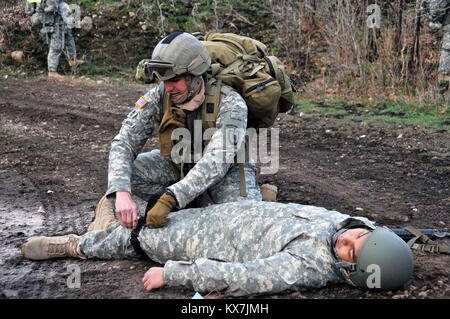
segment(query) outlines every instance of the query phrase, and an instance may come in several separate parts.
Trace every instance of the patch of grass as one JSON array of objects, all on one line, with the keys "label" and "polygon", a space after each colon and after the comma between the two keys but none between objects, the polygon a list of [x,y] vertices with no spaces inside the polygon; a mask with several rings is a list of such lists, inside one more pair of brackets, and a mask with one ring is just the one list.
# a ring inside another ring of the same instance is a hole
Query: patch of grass
[{"label": "patch of grass", "polygon": [[317,103],[312,100],[298,100],[298,98],[296,104],[295,102],[295,106],[298,110],[307,111],[312,111],[317,108]]},{"label": "patch of grass", "polygon": [[398,125],[415,126],[419,126],[427,131],[444,130],[450,132],[450,109],[442,105],[435,105],[422,102],[422,106],[414,103],[408,103],[402,100],[390,101],[380,101],[376,102],[362,99],[361,101],[354,101],[347,103],[341,101],[337,102],[319,102],[312,100],[297,100],[296,109],[300,112],[306,113],[307,116],[334,117],[357,122],[363,122],[374,125],[390,127]]},{"label": "patch of grass", "polygon": [[307,100],[303,101],[299,101],[296,105],[297,110],[307,112],[313,112],[321,115],[328,116],[333,116],[341,114],[346,114],[345,108],[343,104],[337,103],[318,103],[313,101]]},{"label": "patch of grass", "polygon": [[[79,4],[81,4],[86,8],[90,10],[94,9],[94,8],[97,4],[98,0],[79,0]],[[102,4],[111,4],[115,2],[117,2],[117,0],[100,0],[104,3]]]},{"label": "patch of grass", "polygon": [[435,143],[442,144],[450,144],[450,139],[439,139],[435,140]]}]

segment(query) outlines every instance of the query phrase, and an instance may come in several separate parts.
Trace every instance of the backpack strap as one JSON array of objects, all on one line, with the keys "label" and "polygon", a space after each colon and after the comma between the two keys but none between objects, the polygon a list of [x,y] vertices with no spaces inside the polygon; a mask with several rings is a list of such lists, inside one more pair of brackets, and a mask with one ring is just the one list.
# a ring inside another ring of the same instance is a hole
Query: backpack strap
[{"label": "backpack strap", "polygon": [[[219,110],[219,107],[222,97],[226,96],[232,91],[231,87],[222,84],[222,80],[213,78],[208,81],[207,87],[205,90],[205,99],[201,107],[202,126],[204,131],[210,128],[215,128]],[[237,154],[233,165],[239,165],[240,183],[240,194],[243,198],[247,196],[246,187],[246,183],[244,167],[244,163],[237,163]],[[163,115],[169,107],[171,103],[170,95],[164,92],[163,96],[162,111]],[[180,174],[182,180],[184,177],[184,163],[181,163]],[[248,153],[248,143],[245,143],[246,151],[246,158]],[[202,202],[204,202],[207,194],[202,194]],[[203,146],[205,147],[207,143]]]},{"label": "backpack strap", "polygon": [[225,68],[217,74],[217,78],[231,74],[238,75],[249,78],[255,75],[260,70],[264,69],[264,65],[262,62],[262,60],[255,56],[251,55],[247,55],[237,54],[236,59],[229,66]]},{"label": "backpack strap", "polygon": [[204,131],[210,128],[215,128],[218,115],[218,111],[221,98],[221,94],[222,80],[212,79],[208,81],[207,87],[205,91],[205,99],[203,103],[201,112],[202,114],[202,125]]},{"label": "backpack strap", "polygon": [[[407,242],[408,246],[412,249],[415,249],[420,251],[429,252],[449,254],[449,246],[443,244],[439,244],[428,237],[412,226],[409,226],[404,228],[416,236]],[[421,244],[417,244],[416,241],[422,242]]]},{"label": "backpack strap", "polygon": [[[231,87],[222,85],[222,81],[219,77],[218,79],[211,79],[208,84],[208,89],[204,92],[206,92],[205,100],[202,106],[202,120],[203,130],[207,130],[209,128],[215,128],[218,115],[219,106],[221,99],[222,94],[225,96],[229,94],[232,89]],[[246,181],[245,177],[244,164],[237,162],[237,154],[234,161],[234,165],[239,165],[240,183],[240,194],[243,198],[247,196],[246,187]],[[246,147],[246,155],[248,154],[247,149],[249,143],[245,143]]]},{"label": "backpack strap", "polygon": [[[237,163],[238,167],[239,165],[240,184],[240,196],[243,197],[247,197],[246,186],[246,180],[245,175],[244,164],[242,163]],[[235,161],[236,163],[236,159],[235,157]]]},{"label": "backpack strap", "polygon": [[171,104],[172,104],[171,99],[169,94],[164,90],[163,97],[163,101],[162,105],[163,107],[161,111],[161,115],[163,115]]}]

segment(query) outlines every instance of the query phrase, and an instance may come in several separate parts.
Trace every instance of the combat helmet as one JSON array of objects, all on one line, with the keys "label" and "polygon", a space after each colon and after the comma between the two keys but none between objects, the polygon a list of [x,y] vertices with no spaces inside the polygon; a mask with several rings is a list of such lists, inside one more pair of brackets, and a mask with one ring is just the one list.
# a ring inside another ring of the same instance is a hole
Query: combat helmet
[{"label": "combat helmet", "polygon": [[145,75],[148,79],[153,80],[154,74],[160,80],[165,81],[183,74],[189,74],[197,76],[201,75],[207,71],[211,64],[211,59],[207,50],[197,38],[191,34],[186,32],[175,32],[168,35],[157,44],[153,51],[151,60],[145,60],[140,63],[144,65]]},{"label": "combat helmet", "polygon": [[340,260],[336,265],[347,282],[354,286],[367,289],[391,290],[404,288],[407,283],[411,278],[413,270],[413,256],[411,251],[407,244],[398,236],[386,227],[377,227],[367,237],[360,249],[358,258],[356,263],[351,263]]}]

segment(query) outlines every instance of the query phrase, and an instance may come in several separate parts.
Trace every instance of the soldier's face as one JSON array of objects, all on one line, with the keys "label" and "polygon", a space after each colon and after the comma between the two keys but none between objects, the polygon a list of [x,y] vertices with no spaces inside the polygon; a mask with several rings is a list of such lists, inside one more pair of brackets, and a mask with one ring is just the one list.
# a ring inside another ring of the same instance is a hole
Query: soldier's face
[{"label": "soldier's face", "polygon": [[336,250],[340,258],[345,261],[353,263],[356,263],[358,258],[359,252],[364,242],[367,238],[370,233],[367,229],[359,228],[350,229],[338,236],[336,243]]},{"label": "soldier's face", "polygon": [[164,81],[164,83],[165,91],[171,95],[174,98],[184,93],[187,89],[187,85],[186,81],[184,77],[178,77],[176,78]]}]

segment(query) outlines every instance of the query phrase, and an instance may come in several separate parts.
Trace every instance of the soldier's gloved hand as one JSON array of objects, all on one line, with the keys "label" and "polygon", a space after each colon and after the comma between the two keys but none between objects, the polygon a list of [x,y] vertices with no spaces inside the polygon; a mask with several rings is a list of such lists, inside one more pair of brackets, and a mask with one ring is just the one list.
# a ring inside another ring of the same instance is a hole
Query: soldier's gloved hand
[{"label": "soldier's gloved hand", "polygon": [[149,228],[157,228],[164,227],[169,221],[168,215],[176,205],[177,201],[171,192],[165,192],[159,199],[153,207],[147,212],[146,223]]}]

